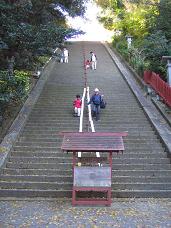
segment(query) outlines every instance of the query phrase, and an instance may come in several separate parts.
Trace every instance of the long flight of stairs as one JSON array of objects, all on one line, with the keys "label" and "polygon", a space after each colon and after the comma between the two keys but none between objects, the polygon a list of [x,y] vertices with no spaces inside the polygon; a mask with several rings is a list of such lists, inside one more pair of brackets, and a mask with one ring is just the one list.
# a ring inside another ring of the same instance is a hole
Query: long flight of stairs
[{"label": "long flight of stairs", "polygon": [[[79,119],[72,116],[72,102],[75,95],[83,91],[84,80],[81,53],[82,55],[82,43],[75,43],[69,46],[69,50],[73,57],[68,64],[61,64],[57,63],[40,96],[32,111],[26,124],[18,139],[13,147],[5,168],[3,168],[0,180],[0,196],[5,197],[71,197],[72,187],[72,158],[70,154],[63,153],[60,149],[62,138],[59,134],[60,131],[78,131]],[[100,88],[106,99],[107,103],[107,108],[101,111],[101,121],[95,123],[95,130],[101,132],[113,132],[128,131],[128,136],[124,138],[125,150],[123,155],[114,155],[113,164],[112,193],[114,197],[171,197],[171,165],[163,146],[139,104],[125,82],[103,46],[99,43],[84,42],[84,46],[85,50],[95,50],[98,57],[98,63],[102,63],[96,71],[87,71],[88,84],[92,92],[95,87]],[[87,121],[85,117],[84,124],[84,131],[87,131]]]}]

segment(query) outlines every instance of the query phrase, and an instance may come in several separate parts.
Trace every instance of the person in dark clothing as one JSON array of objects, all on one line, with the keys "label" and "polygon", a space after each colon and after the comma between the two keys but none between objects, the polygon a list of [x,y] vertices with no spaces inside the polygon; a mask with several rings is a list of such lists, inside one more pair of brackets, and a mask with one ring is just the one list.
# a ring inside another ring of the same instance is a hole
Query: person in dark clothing
[{"label": "person in dark clothing", "polygon": [[100,104],[102,100],[102,96],[100,95],[99,90],[97,87],[94,91],[94,93],[90,99],[91,100],[87,103],[89,104],[87,105],[92,104],[92,116],[95,116],[96,117],[96,121],[98,121],[100,118]]}]

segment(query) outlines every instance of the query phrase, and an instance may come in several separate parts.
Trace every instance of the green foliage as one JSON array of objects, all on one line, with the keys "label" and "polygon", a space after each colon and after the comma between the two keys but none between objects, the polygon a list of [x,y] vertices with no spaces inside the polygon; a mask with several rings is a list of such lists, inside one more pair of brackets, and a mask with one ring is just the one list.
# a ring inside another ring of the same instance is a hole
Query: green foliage
[{"label": "green foliage", "polygon": [[129,50],[129,60],[131,64],[136,71],[139,75],[143,76],[143,73],[145,69],[145,61],[146,55],[145,57],[144,50],[142,49],[136,48],[132,46]]},{"label": "green foliage", "polygon": [[167,55],[169,55],[168,41],[162,31],[157,31],[157,32],[152,34],[145,39],[144,42],[144,52],[146,56],[146,60],[150,63],[149,66],[150,70],[155,71],[155,72],[160,74],[161,76],[162,74],[165,80],[166,76],[166,63],[164,63],[160,60],[162,60],[162,56]]},{"label": "green foliage", "polygon": [[171,46],[168,45],[168,41],[165,36],[161,31],[155,32],[157,33],[152,34],[147,37],[142,41],[134,42],[134,46],[128,49],[127,46],[126,39],[123,38],[125,37],[115,37],[113,43],[116,48],[121,55],[128,61],[137,72],[138,74],[143,75],[143,71],[146,70],[151,70],[161,75],[161,76],[165,81],[166,79],[166,63],[162,61],[162,56],[166,55],[170,55],[171,51]]},{"label": "green foliage", "polygon": [[20,70],[15,70],[13,76],[10,76],[6,70],[9,66],[8,60],[14,55],[15,61],[14,69],[26,69],[33,70],[35,67],[44,65],[44,64],[52,53],[53,49],[55,48],[68,38],[69,38],[82,32],[81,31],[69,28],[66,22],[66,15],[72,17],[79,16],[83,16],[85,12],[85,2],[88,0],[76,0],[72,1],[58,0],[21,0],[17,1],[15,0],[11,1],[1,0],[0,3],[1,12],[0,17],[0,31],[1,36],[0,41],[0,67],[5,70],[0,72],[0,106],[1,108],[10,103],[21,101],[27,94],[29,90],[29,84],[30,78],[27,72]]},{"label": "green foliage", "polygon": [[[120,0],[120,5],[117,0],[107,0],[103,1],[99,0],[96,0],[97,4],[101,6],[103,10],[101,17],[99,17],[100,22],[104,24],[105,27],[115,32],[115,34],[120,34],[119,36],[114,34],[113,44],[122,55],[135,69],[139,74],[142,74],[144,69],[148,69],[156,72],[163,76],[164,79],[166,79],[166,64],[161,60],[163,55],[171,55],[171,16],[171,0]],[[128,34],[133,36],[132,48],[128,50],[125,37]]]},{"label": "green foliage", "polygon": [[27,95],[29,88],[30,75],[28,72],[20,71],[14,71],[14,76],[9,76],[8,72],[6,71],[0,71],[0,106],[3,107],[9,103],[12,102],[16,102],[20,101]]},{"label": "green foliage", "polygon": [[145,64],[145,56],[144,51],[138,48],[132,46],[132,47],[128,49],[127,44],[125,37],[118,36],[114,38],[113,43],[113,44],[117,50],[124,58],[127,62],[129,62],[132,67],[136,70],[139,75],[143,75],[144,68]]},{"label": "green foliage", "polygon": [[57,46],[66,39],[76,35],[81,32],[77,30],[69,28],[66,23],[66,16],[67,14],[73,17],[83,15],[85,11],[85,5],[84,3],[88,0],[78,0],[72,1],[52,0],[49,1],[45,0],[37,0],[15,1],[8,1],[2,0],[0,3],[1,10],[0,19],[0,28],[1,32],[0,49],[0,53],[2,57],[0,60],[0,66],[4,65],[4,61],[8,55],[8,57],[15,56],[15,66],[18,68],[26,68],[30,69],[30,66],[33,64],[34,56],[38,54],[40,51],[45,54]]},{"label": "green foliage", "polygon": [[154,24],[156,16],[158,13],[157,8],[154,4],[152,5],[148,5],[148,7],[145,5],[140,1],[120,1],[115,0],[111,1],[106,1],[103,4],[101,0],[96,2],[102,7],[104,11],[102,16],[100,17],[99,18],[100,22],[104,24],[105,27],[111,30],[120,31],[120,33],[124,36],[128,34],[132,35],[135,38],[141,38],[145,37],[148,33],[149,30]]},{"label": "green foliage", "polygon": [[157,19],[157,23],[156,28],[157,30],[161,30],[168,40],[171,40],[171,1],[169,0],[162,0],[161,2],[160,0],[159,7],[159,17]]},{"label": "green foliage", "polygon": [[47,56],[42,55],[44,56],[39,56],[35,59],[38,61],[35,61],[39,64],[38,65],[42,66],[49,60],[50,56],[45,55]]},{"label": "green foliage", "polygon": [[120,36],[118,36],[114,38],[113,43],[113,44],[119,53],[124,56],[125,59],[128,60],[128,54],[127,43],[125,38]]}]

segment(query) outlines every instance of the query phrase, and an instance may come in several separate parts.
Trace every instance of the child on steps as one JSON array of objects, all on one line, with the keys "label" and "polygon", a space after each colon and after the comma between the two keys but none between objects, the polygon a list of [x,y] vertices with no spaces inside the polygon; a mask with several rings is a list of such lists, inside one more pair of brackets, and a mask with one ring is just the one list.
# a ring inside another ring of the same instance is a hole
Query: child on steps
[{"label": "child on steps", "polygon": [[75,96],[77,97],[76,98],[73,102],[74,112],[74,116],[80,117],[81,111],[81,106],[82,102],[79,94]]}]

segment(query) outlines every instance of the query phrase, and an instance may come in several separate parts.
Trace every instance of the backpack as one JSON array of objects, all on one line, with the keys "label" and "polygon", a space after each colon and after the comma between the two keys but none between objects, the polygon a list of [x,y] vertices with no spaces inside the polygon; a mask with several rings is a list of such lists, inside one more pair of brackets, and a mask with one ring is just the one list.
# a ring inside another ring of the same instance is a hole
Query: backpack
[{"label": "backpack", "polygon": [[94,95],[92,100],[93,102],[93,104],[98,105],[100,105],[102,98],[101,100],[101,95],[97,94],[99,95]]},{"label": "backpack", "polygon": [[108,104],[102,99],[100,103],[100,107],[101,109],[105,109],[106,108],[106,104]]}]

